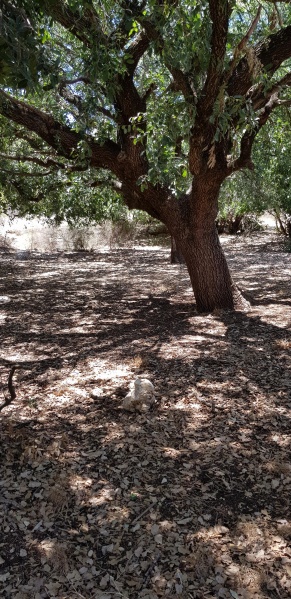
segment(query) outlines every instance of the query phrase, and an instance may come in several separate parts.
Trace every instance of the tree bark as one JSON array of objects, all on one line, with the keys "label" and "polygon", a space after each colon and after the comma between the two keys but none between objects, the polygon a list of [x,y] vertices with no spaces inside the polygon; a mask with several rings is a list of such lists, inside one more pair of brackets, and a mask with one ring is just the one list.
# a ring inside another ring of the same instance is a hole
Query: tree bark
[{"label": "tree bark", "polygon": [[216,220],[218,209],[218,197],[220,186],[219,177],[209,172],[197,180],[191,194],[191,200],[187,202],[188,208],[181,206],[180,217],[175,211],[167,223],[168,227],[186,263],[196,301],[197,311],[201,313],[212,312],[217,309],[227,310],[240,309],[246,310],[249,305],[233,282],[228,267],[220,242],[216,224]]},{"label": "tree bark", "polygon": [[183,248],[183,252],[188,270],[195,297],[198,312],[211,312],[216,309],[234,309],[235,305],[233,294],[233,284],[222,248],[219,239],[215,224],[214,223],[212,229],[207,230],[203,229],[198,229],[194,230]]},{"label": "tree bark", "polygon": [[198,229],[193,231],[186,241],[182,239],[178,240],[181,247],[190,278],[196,302],[197,311],[200,313],[209,313],[215,310],[240,310],[245,311],[250,308],[250,304],[243,296],[241,292],[232,280],[224,253],[221,246],[216,226],[214,222],[210,230]]}]

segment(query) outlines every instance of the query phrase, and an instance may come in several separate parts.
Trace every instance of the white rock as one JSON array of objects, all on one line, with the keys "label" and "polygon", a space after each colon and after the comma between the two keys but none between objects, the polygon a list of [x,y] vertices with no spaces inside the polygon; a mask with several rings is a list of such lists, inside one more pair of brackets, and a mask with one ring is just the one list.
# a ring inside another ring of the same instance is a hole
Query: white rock
[{"label": "white rock", "polygon": [[138,378],[133,382],[131,384],[131,389],[124,399],[123,404],[123,408],[127,410],[132,411],[136,410],[143,411],[147,410],[154,400],[154,387],[152,383],[147,379]]}]

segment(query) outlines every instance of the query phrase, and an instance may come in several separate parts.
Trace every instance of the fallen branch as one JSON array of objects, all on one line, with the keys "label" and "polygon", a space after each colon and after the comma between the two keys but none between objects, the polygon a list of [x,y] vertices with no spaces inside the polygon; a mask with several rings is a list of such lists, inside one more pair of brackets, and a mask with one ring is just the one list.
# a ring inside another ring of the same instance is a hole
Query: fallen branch
[{"label": "fallen branch", "polygon": [[13,365],[10,371],[8,379],[8,387],[9,395],[5,395],[4,397],[4,401],[0,406],[0,411],[1,411],[7,406],[11,404],[12,402],[16,397],[15,387],[13,385],[13,376],[16,369],[16,365]]},{"label": "fallen branch", "polygon": [[155,507],[157,502],[155,501],[154,501],[131,522],[131,526],[134,526],[138,521],[139,520],[146,514],[154,507]]}]

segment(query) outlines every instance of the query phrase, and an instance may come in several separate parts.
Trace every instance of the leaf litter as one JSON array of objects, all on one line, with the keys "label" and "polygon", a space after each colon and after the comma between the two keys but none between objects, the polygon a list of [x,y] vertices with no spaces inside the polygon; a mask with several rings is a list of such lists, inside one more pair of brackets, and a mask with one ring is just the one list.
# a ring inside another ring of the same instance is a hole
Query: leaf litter
[{"label": "leaf litter", "polygon": [[[100,252],[47,254],[9,252],[0,256],[2,275],[1,294],[11,300],[0,305],[2,393],[5,393],[10,365],[18,364],[14,379],[17,399],[1,412],[0,587],[4,597],[16,599],[40,598],[153,599],[166,598],[287,599],[291,591],[291,525],[290,502],[291,480],[290,438],[290,290],[291,255],[284,252],[279,239],[266,233],[240,238],[223,237],[224,247],[235,278],[253,303],[249,313],[197,315],[185,268],[168,264],[168,250],[141,246]],[[138,375],[150,379],[155,386],[155,403],[147,413],[128,413],[121,407],[130,384]]]}]

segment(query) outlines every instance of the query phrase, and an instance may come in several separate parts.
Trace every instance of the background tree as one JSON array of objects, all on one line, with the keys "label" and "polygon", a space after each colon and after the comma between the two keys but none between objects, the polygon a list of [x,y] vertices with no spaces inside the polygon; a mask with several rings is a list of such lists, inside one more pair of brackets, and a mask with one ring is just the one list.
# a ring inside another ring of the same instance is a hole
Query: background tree
[{"label": "background tree", "polygon": [[267,211],[275,217],[278,232],[291,236],[291,128],[291,115],[284,106],[272,114],[268,122],[258,135],[254,143],[253,154],[254,169],[239,171],[225,181],[222,186],[219,199],[218,227],[220,232],[236,233],[245,227],[258,225],[255,219]]},{"label": "background tree", "polygon": [[291,134],[291,114],[282,109],[272,115],[272,118],[268,125],[262,132],[263,144],[256,144],[254,151],[254,161],[257,166],[258,179],[260,194],[266,208],[276,219],[278,231],[291,237]]},{"label": "background tree", "polygon": [[291,2],[206,0],[136,0],[132,1],[64,0],[1,0],[2,24],[1,42],[3,58],[0,65],[0,112],[11,129],[12,146],[3,147],[2,158],[10,164],[13,174],[13,185],[16,190],[15,163],[22,170],[38,172],[42,182],[53,170],[67,174],[90,172],[95,186],[114,186],[129,208],[142,210],[164,222],[176,240],[186,262],[199,311],[210,311],[216,308],[233,308],[238,298],[220,245],[215,223],[217,215],[219,190],[224,180],[238,170],[252,167],[251,153],[255,138],[277,106],[290,104],[288,92],[291,81]]}]

